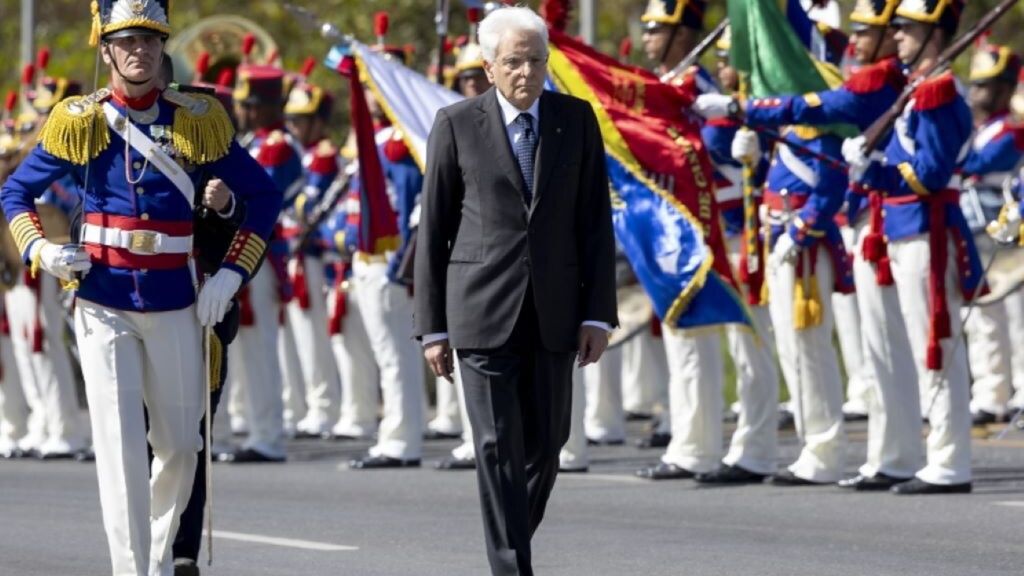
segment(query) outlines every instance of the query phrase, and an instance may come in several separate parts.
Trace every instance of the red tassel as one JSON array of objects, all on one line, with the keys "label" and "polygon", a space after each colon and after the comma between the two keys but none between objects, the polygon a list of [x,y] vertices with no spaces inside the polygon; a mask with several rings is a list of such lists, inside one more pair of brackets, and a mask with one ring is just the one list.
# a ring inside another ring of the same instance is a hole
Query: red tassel
[{"label": "red tassel", "polygon": [[951,321],[947,307],[942,303],[940,303],[935,313],[935,330],[936,338],[940,340],[951,337]]},{"label": "red tassel", "polygon": [[891,269],[891,262],[889,256],[884,256],[877,262],[876,273],[876,280],[879,286],[890,286],[894,284],[894,281]]},{"label": "red tassel", "polygon": [[632,41],[630,37],[624,37],[620,43],[619,48],[619,56],[621,61],[628,61],[629,58],[632,52]]},{"label": "red tassel", "polygon": [[929,370],[937,371],[942,369],[942,351],[941,346],[938,342],[929,342],[927,351],[926,366]]},{"label": "red tassel", "polygon": [[655,338],[661,338],[663,333],[663,328],[661,322],[657,316],[653,316],[651,320],[651,335]]},{"label": "red tassel", "polygon": [[481,18],[481,9],[478,7],[471,7],[467,9],[467,19],[470,24],[475,24],[480,22]]},{"label": "red tassel", "polygon": [[9,114],[12,112],[17,102],[18,94],[13,91],[9,91],[6,96],[5,105],[4,110]]},{"label": "red tassel", "polygon": [[222,87],[229,88],[234,85],[234,81],[235,71],[230,68],[226,68],[221,71],[217,79],[217,85]]},{"label": "red tassel", "polygon": [[255,325],[255,320],[254,313],[251,302],[249,289],[246,285],[239,293],[239,312],[240,316],[239,321],[241,326],[251,326]]},{"label": "red tassel", "polygon": [[9,320],[5,311],[0,317],[0,334],[10,336],[10,325]]},{"label": "red tassel", "polygon": [[34,79],[35,73],[35,68],[33,64],[29,63],[24,66],[22,73],[21,81],[23,85],[28,86],[32,84]]},{"label": "red tassel", "polygon": [[211,57],[209,53],[204,51],[199,56],[197,59],[195,69],[195,75],[198,80],[204,77],[208,71]]},{"label": "red tassel", "polygon": [[32,353],[43,353],[43,328],[37,314],[36,320],[34,324],[32,336]]},{"label": "red tassel", "polygon": [[867,262],[878,263],[883,256],[885,249],[884,236],[879,233],[871,232],[865,236],[862,247],[862,253],[864,258]]},{"label": "red tassel", "polygon": [[292,276],[293,294],[297,300],[301,309],[306,310],[310,308],[309,291],[305,273],[303,257],[299,256],[297,262],[294,275]]},{"label": "red tassel", "polygon": [[335,290],[334,310],[328,321],[328,331],[329,335],[342,334],[342,321],[347,311],[347,298],[345,293],[341,288],[339,283]]}]

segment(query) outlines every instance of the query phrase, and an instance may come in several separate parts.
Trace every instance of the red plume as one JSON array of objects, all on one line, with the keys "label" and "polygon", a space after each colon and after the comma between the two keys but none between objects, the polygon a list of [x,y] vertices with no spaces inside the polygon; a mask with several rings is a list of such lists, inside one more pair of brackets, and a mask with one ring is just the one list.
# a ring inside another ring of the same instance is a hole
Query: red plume
[{"label": "red plume", "polygon": [[623,38],[619,46],[619,54],[620,60],[624,61],[628,60],[633,48],[631,37],[627,37]]},{"label": "red plume", "polygon": [[234,78],[235,74],[234,69],[230,68],[224,68],[219,74],[217,80],[217,85],[225,87],[230,87],[234,85]]},{"label": "red plume", "polygon": [[242,53],[246,59],[248,59],[254,47],[256,40],[254,34],[248,33],[244,35],[242,42]]},{"label": "red plume", "polygon": [[199,78],[203,77],[208,72],[211,57],[209,53],[204,51],[198,57],[196,61],[195,70],[196,77]]},{"label": "red plume", "polygon": [[476,24],[480,22],[481,18],[481,9],[478,7],[471,7],[467,9],[467,19],[470,24]]},{"label": "red plume", "polygon": [[31,63],[27,63],[23,68],[21,80],[22,84],[27,86],[32,84],[35,74],[35,66]]},{"label": "red plume", "polygon": [[47,68],[50,56],[50,52],[47,47],[43,47],[38,51],[37,56],[36,65],[39,71],[43,71]]},{"label": "red plume", "polygon": [[540,10],[540,14],[551,27],[557,30],[564,32],[568,24],[570,9],[570,0],[544,0]]},{"label": "red plume", "polygon": [[443,53],[447,54],[451,53],[456,43],[452,41],[452,39],[446,36],[443,43]]},{"label": "red plume", "polygon": [[388,12],[381,11],[374,14],[374,23],[373,23],[375,35],[379,38],[383,37],[388,33],[390,21]]},{"label": "red plume", "polygon": [[310,56],[305,59],[300,73],[303,77],[307,78],[312,72],[316,65],[316,59],[312,56]]},{"label": "red plume", "polygon": [[4,109],[8,114],[12,112],[17,102],[17,92],[13,91],[9,91],[6,96],[5,105]]}]

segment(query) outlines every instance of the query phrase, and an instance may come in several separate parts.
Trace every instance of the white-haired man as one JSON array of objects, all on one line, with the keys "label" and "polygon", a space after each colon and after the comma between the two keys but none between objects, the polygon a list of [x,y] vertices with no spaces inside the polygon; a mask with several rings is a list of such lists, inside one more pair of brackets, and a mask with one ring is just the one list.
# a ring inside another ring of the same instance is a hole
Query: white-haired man
[{"label": "white-haired man", "polygon": [[532,575],[530,539],[541,521],[559,466],[559,451],[568,436],[573,356],[578,352],[580,366],[597,362],[607,345],[607,330],[616,323],[613,234],[603,146],[592,106],[572,97],[543,91],[548,54],[546,25],[528,8],[502,8],[491,13],[478,27],[485,70],[495,89],[439,111],[429,139],[415,275],[416,334],[424,339],[425,355],[435,375],[449,377],[453,370],[452,349],[457,349],[476,450],[478,482],[492,574]]}]

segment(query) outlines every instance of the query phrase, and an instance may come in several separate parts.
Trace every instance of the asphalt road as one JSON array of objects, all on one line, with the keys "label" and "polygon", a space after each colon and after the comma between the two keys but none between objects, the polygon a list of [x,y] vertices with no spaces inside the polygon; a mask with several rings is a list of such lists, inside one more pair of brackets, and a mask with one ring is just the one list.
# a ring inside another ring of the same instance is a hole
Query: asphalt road
[{"label": "asphalt road", "polygon": [[[1024,575],[1024,433],[1015,433],[1005,441],[977,440],[974,453],[976,481],[973,495],[904,498],[883,494],[851,494],[833,487],[779,488],[768,486],[702,488],[690,481],[651,482],[634,479],[631,472],[661,455],[627,446],[593,448],[590,474],[560,476],[547,517],[534,540],[535,571],[541,575],[658,575],[913,576]],[[430,465],[455,444],[431,441],[423,469],[388,471],[350,471],[343,462],[363,452],[368,444],[316,440],[291,443],[289,464],[281,465],[216,465],[214,564],[202,572],[209,575],[477,576],[488,573],[473,472],[436,472]],[[93,465],[70,462],[0,461],[0,576],[109,575],[109,562],[102,527]],[[852,474],[863,455],[863,424],[852,425],[849,467]],[[783,462],[795,455],[795,439],[783,433]],[[634,437],[640,433],[639,423],[631,426]]]}]

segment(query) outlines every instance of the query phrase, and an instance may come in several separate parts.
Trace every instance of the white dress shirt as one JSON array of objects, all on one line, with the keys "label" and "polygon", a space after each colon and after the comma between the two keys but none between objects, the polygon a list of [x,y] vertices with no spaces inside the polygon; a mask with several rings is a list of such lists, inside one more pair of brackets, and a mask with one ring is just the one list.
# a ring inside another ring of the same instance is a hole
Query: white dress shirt
[{"label": "white dress shirt", "polygon": [[[516,107],[504,97],[500,90],[494,89],[505,126],[510,146],[514,149],[516,143],[523,135],[523,130],[514,122],[521,113],[527,113],[531,115],[535,137],[539,137],[539,123],[540,117],[539,98],[534,101],[528,109],[522,110]],[[425,346],[448,339],[448,333],[431,333],[423,336],[421,343]],[[590,320],[582,322],[582,325],[593,326],[611,332],[612,328],[608,323]]]}]

